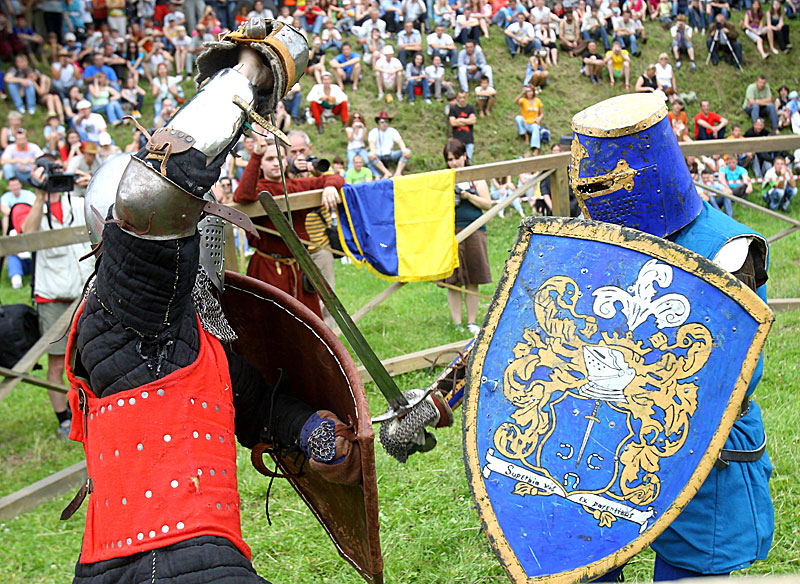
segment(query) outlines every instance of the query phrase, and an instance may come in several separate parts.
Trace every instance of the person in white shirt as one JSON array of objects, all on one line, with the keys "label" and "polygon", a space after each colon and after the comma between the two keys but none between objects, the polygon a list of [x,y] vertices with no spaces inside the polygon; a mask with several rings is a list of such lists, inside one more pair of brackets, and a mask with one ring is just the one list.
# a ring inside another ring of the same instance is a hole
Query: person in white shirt
[{"label": "person in white shirt", "polygon": [[35,166],[35,160],[41,156],[43,152],[39,146],[33,143],[28,141],[28,136],[26,131],[20,128],[17,132],[15,137],[15,141],[7,146],[0,157],[4,176],[7,180],[12,177],[16,177],[25,183],[29,183]]},{"label": "person in white shirt", "polygon": [[440,55],[442,62],[447,61],[452,68],[455,68],[457,64],[457,51],[455,43],[450,35],[444,32],[444,25],[438,23],[434,29],[433,33],[427,36],[427,52],[429,56]]},{"label": "person in white shirt", "polygon": [[774,158],[774,166],[767,171],[764,175],[764,183],[762,191],[764,201],[772,211],[779,208],[784,212],[788,211],[791,202],[797,192],[796,181],[786,164],[786,160],[781,155]]},{"label": "person in white shirt", "polygon": [[[671,103],[677,96],[677,90],[673,68],[668,61],[668,55],[665,53],[661,53],[655,66],[656,72],[656,79],[660,90],[669,96]],[[674,90],[669,93],[668,89]]]},{"label": "person in white shirt", "polygon": [[334,116],[338,115],[341,119],[343,125],[346,125],[348,120],[348,97],[338,85],[332,83],[332,75],[327,71],[322,74],[322,83],[314,85],[307,96],[307,100],[310,104],[311,112],[320,134],[324,132],[322,121],[322,115],[325,110],[332,112]]},{"label": "person in white shirt", "polygon": [[504,34],[505,41],[512,59],[515,57],[518,52],[523,52],[527,55],[531,54],[535,49],[541,48],[541,44],[535,37],[535,33],[533,25],[525,19],[525,15],[521,13],[516,13],[516,20],[505,29]]},{"label": "person in white shirt", "polygon": [[671,48],[676,61],[676,70],[681,68],[680,52],[686,52],[690,59],[692,70],[696,72],[695,56],[692,42],[693,30],[691,26],[687,26],[685,15],[679,14],[676,20],[676,24],[670,28],[670,33],[672,40]]},{"label": "person in white shirt", "polygon": [[420,32],[413,28],[413,21],[406,20],[403,24],[403,29],[397,34],[397,43],[398,57],[401,65],[405,68],[410,60],[414,55],[422,50],[422,38]]},{"label": "person in white shirt", "polygon": [[551,18],[551,12],[550,8],[546,6],[544,0],[537,0],[535,5],[530,12],[530,22],[533,26],[540,25],[538,24],[549,26]]},{"label": "person in white shirt", "polygon": [[255,18],[274,19],[273,11],[268,8],[264,8],[263,0],[255,0],[253,4],[253,10],[248,13],[248,19]]},{"label": "person in white shirt", "polygon": [[480,21],[476,15],[472,11],[468,5],[464,7],[464,13],[456,17],[456,24],[454,32],[456,41],[463,45],[469,40],[478,43],[480,38],[481,30],[480,25]]},{"label": "person in white shirt", "polygon": [[330,48],[334,48],[338,51],[341,51],[342,43],[342,35],[340,31],[335,28],[335,24],[333,20],[329,19],[324,24],[324,28],[321,33],[321,39],[322,43],[321,50],[326,51]]},{"label": "person in white shirt", "polygon": [[380,19],[378,9],[373,7],[369,12],[369,18],[360,26],[353,27],[352,30],[356,35],[358,43],[363,46],[367,44],[371,38],[373,29],[376,29],[380,32],[381,38],[386,38],[386,22]]},{"label": "person in white shirt", "polygon": [[388,125],[392,118],[385,112],[381,112],[375,119],[378,127],[371,130],[368,135],[369,157],[369,163],[382,173],[384,178],[390,178],[392,175],[385,166],[390,163],[397,162],[397,167],[394,174],[395,177],[401,176],[403,170],[409,159],[411,152],[406,146],[398,131]]},{"label": "person in white shirt", "polygon": [[639,51],[637,43],[636,30],[635,22],[632,20],[630,11],[626,9],[621,16],[616,16],[612,17],[612,23],[614,38],[615,41],[619,41],[623,49],[628,49],[633,56],[639,56]]},{"label": "person in white shirt", "polygon": [[96,144],[99,140],[100,131],[105,131],[107,127],[106,123],[102,115],[91,112],[91,103],[87,100],[81,100],[77,105],[77,115],[74,120],[74,124],[84,142],[92,142]]},{"label": "person in white shirt", "polygon": [[385,92],[389,93],[393,90],[396,91],[399,101],[402,101],[403,73],[403,67],[399,60],[393,56],[394,50],[392,46],[388,45],[383,48],[382,56],[375,64],[375,73],[378,90],[378,99],[383,99]]},{"label": "person in white shirt", "polygon": [[437,100],[442,100],[442,87],[447,91],[454,92],[454,87],[452,83],[444,79],[445,69],[442,65],[442,58],[439,54],[435,54],[432,58],[432,64],[426,67],[425,70],[429,85],[432,86],[434,98]]},{"label": "person in white shirt", "polygon": [[[35,199],[35,194],[28,190],[22,189],[22,181],[16,177],[9,177],[7,181],[8,191],[0,197],[0,213],[2,213],[2,235],[16,235],[16,231],[11,227],[10,220],[11,209],[18,203],[32,205]],[[22,252],[17,255],[10,255],[6,257],[7,273],[13,289],[19,289],[23,286],[22,276],[31,271],[31,252]]]}]

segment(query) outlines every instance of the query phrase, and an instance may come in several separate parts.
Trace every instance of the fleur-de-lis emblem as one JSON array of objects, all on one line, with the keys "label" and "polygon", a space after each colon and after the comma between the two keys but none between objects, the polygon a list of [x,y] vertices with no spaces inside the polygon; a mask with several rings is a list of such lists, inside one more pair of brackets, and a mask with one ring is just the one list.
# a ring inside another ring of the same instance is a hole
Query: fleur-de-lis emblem
[{"label": "fleur-de-lis emblem", "polygon": [[634,283],[625,290],[616,286],[602,286],[594,292],[593,312],[599,317],[609,319],[615,316],[617,312],[616,302],[621,304],[621,312],[626,317],[629,330],[632,331],[647,320],[651,315],[655,317],[657,329],[680,326],[687,320],[691,308],[689,300],[681,294],[669,293],[656,298],[656,283],[662,288],[668,288],[672,281],[673,271],[671,266],[660,263],[655,259],[650,259],[643,265]]}]

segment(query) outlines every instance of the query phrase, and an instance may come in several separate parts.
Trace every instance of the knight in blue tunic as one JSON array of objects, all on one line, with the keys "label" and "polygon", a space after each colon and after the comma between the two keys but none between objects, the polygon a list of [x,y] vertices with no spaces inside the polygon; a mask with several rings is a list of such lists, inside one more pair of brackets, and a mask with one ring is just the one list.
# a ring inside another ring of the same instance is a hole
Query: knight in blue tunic
[{"label": "knight in blue tunic", "polygon": [[[768,246],[765,237],[705,203],[698,195],[668,120],[664,101],[653,95],[628,94],[606,100],[575,114],[572,123],[574,134],[571,153],[570,182],[585,217],[634,228],[669,240],[702,255],[740,279],[766,301]],[[766,451],[766,436],[759,406],[751,399],[763,372],[763,355],[750,382],[746,397],[717,464],[686,508],[650,546],[656,551],[655,581],[707,575],[726,575],[767,557],[774,531],[774,515],[768,482],[773,469]],[[614,581],[620,572],[619,568],[598,581]]]}]

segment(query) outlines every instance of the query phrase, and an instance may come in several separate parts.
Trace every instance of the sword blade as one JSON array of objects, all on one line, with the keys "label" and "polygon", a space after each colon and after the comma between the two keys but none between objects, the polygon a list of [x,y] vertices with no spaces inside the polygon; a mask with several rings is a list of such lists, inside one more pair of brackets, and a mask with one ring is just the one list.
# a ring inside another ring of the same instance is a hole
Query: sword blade
[{"label": "sword blade", "polygon": [[599,408],[600,402],[596,400],[595,403],[594,409],[591,415],[585,417],[588,421],[587,427],[579,451],[576,461],[576,469],[579,465],[586,446],[591,433],[592,428],[595,423],[599,421],[596,416]]},{"label": "sword blade", "polygon": [[317,267],[306,248],[275,202],[271,194],[265,191],[259,194],[259,201],[270,219],[299,264],[302,270],[307,276],[322,299],[346,339],[381,392],[387,399],[392,409],[399,414],[409,408],[409,403],[379,359]]}]

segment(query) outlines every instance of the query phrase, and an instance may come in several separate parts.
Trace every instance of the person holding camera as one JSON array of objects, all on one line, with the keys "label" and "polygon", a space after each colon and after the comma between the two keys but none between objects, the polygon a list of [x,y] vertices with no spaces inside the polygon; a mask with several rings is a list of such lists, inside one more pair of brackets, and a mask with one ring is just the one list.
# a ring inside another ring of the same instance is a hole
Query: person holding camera
[{"label": "person holding camera", "polygon": [[686,25],[686,17],[682,14],[678,14],[675,26],[671,26],[670,33],[672,40],[671,48],[676,61],[676,69],[680,69],[682,64],[680,58],[681,52],[685,52],[689,57],[692,71],[696,71],[695,55],[692,40],[693,28]]},{"label": "person holding camera", "polygon": [[[35,256],[33,293],[38,315],[40,331],[43,333],[51,328],[76,298],[80,297],[85,283],[94,270],[94,259],[79,260],[92,252],[89,242],[40,250]],[[31,205],[15,205],[12,214],[12,223],[17,232],[23,234],[85,225],[83,199],[59,192],[50,192],[48,185],[48,176],[59,169],[58,163],[49,163],[46,167],[38,162],[31,175],[35,190],[35,199]],[[63,335],[59,340],[48,345],[48,363],[47,380],[53,383],[63,384],[67,336]],[[71,427],[71,417],[64,394],[56,391],[47,391],[58,421],[57,434],[59,439],[67,440]]]},{"label": "person holding camera", "polygon": [[724,14],[721,12],[716,15],[714,23],[709,27],[706,42],[709,52],[709,57],[712,64],[716,66],[720,60],[721,51],[727,51],[730,59],[735,61],[736,65],[741,69],[742,57],[742,46],[738,40],[738,32],[735,27],[729,25]]}]

